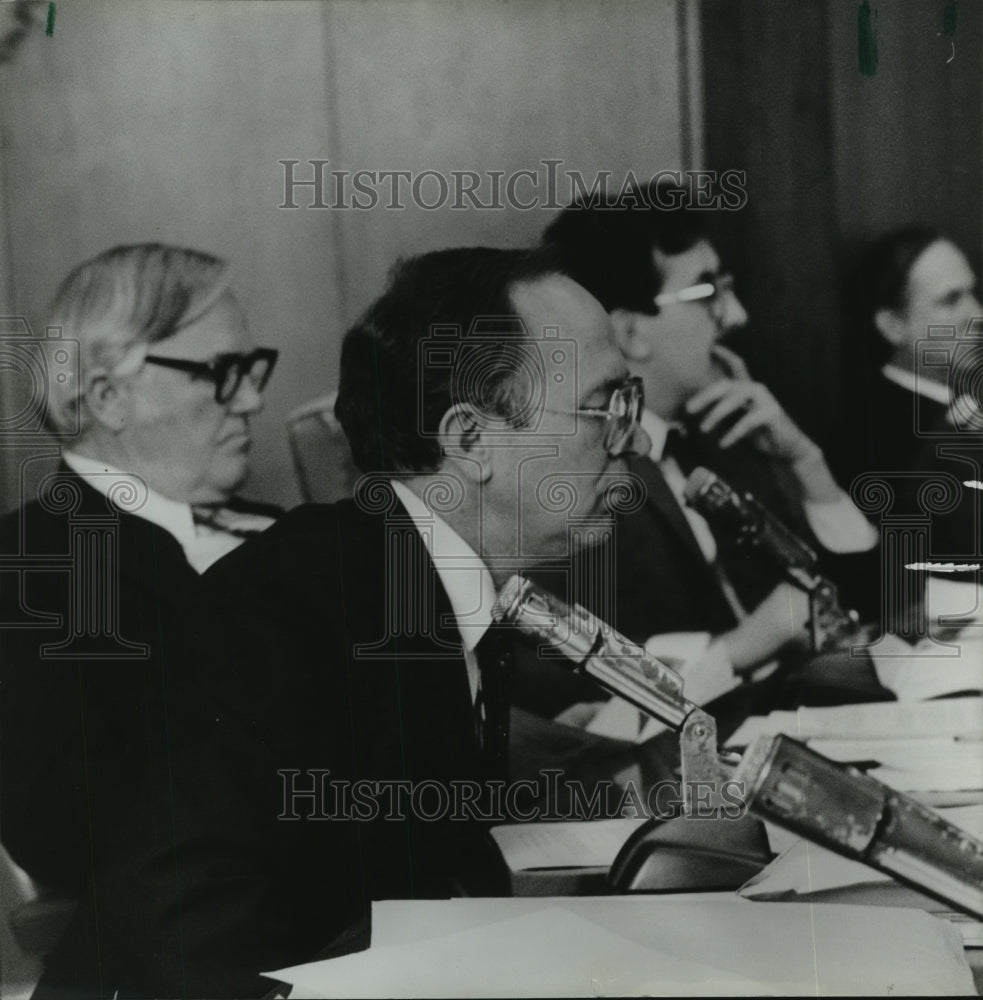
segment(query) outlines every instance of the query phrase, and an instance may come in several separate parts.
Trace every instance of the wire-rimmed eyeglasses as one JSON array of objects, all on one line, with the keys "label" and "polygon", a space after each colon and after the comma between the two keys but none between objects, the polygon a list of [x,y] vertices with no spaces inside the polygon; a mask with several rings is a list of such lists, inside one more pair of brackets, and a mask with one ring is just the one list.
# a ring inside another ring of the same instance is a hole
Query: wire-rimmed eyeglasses
[{"label": "wire-rimmed eyeglasses", "polygon": [[644,389],[641,377],[634,376],[628,378],[620,385],[613,389],[607,408],[579,408],[572,410],[550,410],[555,413],[596,417],[607,420],[603,443],[606,451],[612,454],[620,453],[631,441],[639,424],[641,414],[644,407]]},{"label": "wire-rimmed eyeglasses", "polygon": [[730,274],[720,274],[709,280],[674,291],[660,293],[653,298],[653,303],[657,309],[676,303],[700,302],[705,304],[712,309],[717,308],[727,295],[733,293],[734,287],[734,277]]}]

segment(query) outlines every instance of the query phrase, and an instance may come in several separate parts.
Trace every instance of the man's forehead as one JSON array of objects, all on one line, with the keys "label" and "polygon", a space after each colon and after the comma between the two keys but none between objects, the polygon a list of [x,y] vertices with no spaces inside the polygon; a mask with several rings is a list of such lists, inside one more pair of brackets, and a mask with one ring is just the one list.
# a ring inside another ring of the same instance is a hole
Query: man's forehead
[{"label": "man's forehead", "polygon": [[721,266],[720,258],[713,246],[708,241],[701,239],[689,249],[677,254],[667,254],[654,247],[652,253],[654,267],[666,285],[677,285],[681,287],[699,282],[707,277],[719,274]]},{"label": "man's forehead", "polygon": [[965,256],[956,246],[941,239],[927,248],[914,262],[909,277],[909,283],[912,290],[920,290],[932,296],[944,294],[948,291],[970,287],[976,282],[976,277]]},{"label": "man's forehead", "polygon": [[[528,335],[542,354],[552,390],[568,391],[574,388],[582,398],[599,388],[620,383],[627,375],[627,369],[614,339],[610,318],[599,302],[584,288],[565,276],[555,274],[515,287],[512,298],[527,327]],[[557,378],[558,374],[568,375],[576,373],[576,385],[568,378]]]},{"label": "man's forehead", "polygon": [[154,353],[162,355],[206,360],[218,354],[242,350],[251,343],[244,312],[239,304],[231,294],[226,294],[218,299],[208,310],[187,325],[181,325],[177,331],[153,344]]}]

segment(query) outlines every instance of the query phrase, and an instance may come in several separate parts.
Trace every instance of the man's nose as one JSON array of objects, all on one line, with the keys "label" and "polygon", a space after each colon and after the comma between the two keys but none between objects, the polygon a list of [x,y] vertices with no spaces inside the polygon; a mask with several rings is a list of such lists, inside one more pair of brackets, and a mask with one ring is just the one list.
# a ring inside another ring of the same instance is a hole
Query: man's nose
[{"label": "man's nose", "polygon": [[230,402],[230,410],[235,413],[244,414],[259,412],[264,407],[264,400],[262,392],[258,390],[251,378],[245,377]]},{"label": "man's nose", "polygon": [[748,315],[741,301],[733,291],[729,289],[724,299],[720,319],[721,331],[725,333],[742,328],[747,325]]}]

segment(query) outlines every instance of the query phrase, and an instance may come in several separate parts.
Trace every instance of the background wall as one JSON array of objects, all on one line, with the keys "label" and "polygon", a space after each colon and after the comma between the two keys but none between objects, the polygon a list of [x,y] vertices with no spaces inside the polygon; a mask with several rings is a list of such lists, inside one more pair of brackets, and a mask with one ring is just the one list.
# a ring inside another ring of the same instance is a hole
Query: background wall
[{"label": "background wall", "polygon": [[[282,422],[292,407],[334,388],[339,337],[376,292],[396,256],[454,244],[520,245],[536,238],[553,213],[537,210],[283,210],[283,159],[298,159],[297,178],[310,177],[309,159],[329,159],[327,170],[543,171],[542,160],[562,159],[562,170],[647,177],[659,169],[702,167],[747,170],[748,207],[721,220],[720,243],[753,320],[742,345],[755,373],[767,381],[806,428],[823,438],[837,421],[844,367],[853,360],[840,309],[840,271],[852,248],[883,230],[918,218],[953,234],[978,268],[983,247],[983,7],[962,0],[878,0],[871,11],[878,58],[874,74],[860,73],[858,26],[862,5],[842,0],[339,0],[324,2],[80,0],[59,5],[53,36],[43,34],[45,5],[37,4],[39,26],[0,70],[0,315],[24,314],[41,334],[45,302],[73,264],[117,242],[158,239],[201,246],[232,258],[257,341],[283,349],[258,429],[252,494],[290,504],[297,498]],[[0,507],[16,503],[15,460],[7,452]],[[310,204],[309,189],[297,189],[297,204]],[[5,404],[0,363],[0,418]]]},{"label": "background wall", "polygon": [[963,246],[978,272],[983,238],[983,6],[942,0],[878,0],[870,5],[877,56],[875,73],[860,72],[860,21],[863,4],[833,0],[702,0],[702,21],[707,166],[718,169],[745,168],[748,172],[748,207],[723,220],[721,242],[753,321],[743,345],[756,373],[772,386],[795,416],[819,438],[828,437],[841,409],[845,370],[857,363],[857,345],[842,315],[842,274],[860,246],[886,230],[916,221],[938,227]]},{"label": "background wall", "polygon": [[[78,262],[116,243],[156,240],[199,246],[231,258],[255,338],[283,352],[258,426],[251,494],[289,504],[298,499],[282,428],[290,409],[335,387],[339,339],[349,324],[380,290],[383,277],[397,256],[450,245],[521,245],[537,238],[553,211],[386,209],[383,202],[373,210],[284,210],[282,159],[298,159],[297,179],[313,175],[308,159],[329,159],[327,170],[544,170],[541,159],[562,159],[561,170],[610,170],[619,181],[630,168],[647,177],[657,169],[687,167],[699,144],[691,117],[699,91],[688,82],[696,49],[692,12],[679,0],[472,0],[467,4],[406,0],[359,2],[136,2],[129,0],[83,0],[58,5],[54,34],[35,31],[0,74],[10,292],[4,308],[25,314],[40,335],[46,304],[63,275]],[[312,191],[297,188],[295,202],[310,205]],[[0,505],[17,502],[9,480]]]}]

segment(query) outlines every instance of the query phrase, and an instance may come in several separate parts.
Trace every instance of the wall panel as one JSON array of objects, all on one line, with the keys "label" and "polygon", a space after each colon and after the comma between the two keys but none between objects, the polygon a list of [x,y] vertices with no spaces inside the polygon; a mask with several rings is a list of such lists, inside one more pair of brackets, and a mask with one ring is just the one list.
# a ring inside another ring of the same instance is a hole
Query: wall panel
[{"label": "wall panel", "polygon": [[283,349],[258,430],[251,493],[290,504],[297,499],[282,422],[293,406],[335,387],[338,345],[344,329],[379,290],[385,273],[397,255],[462,244],[520,245],[537,238],[552,213],[546,210],[283,210],[283,159],[301,159],[296,176],[309,177],[308,159],[328,159],[330,170],[544,170],[539,161],[552,157],[592,178],[597,170],[644,175],[681,165],[680,10],[676,0],[475,0],[463,3],[416,0],[293,2],[83,0],[58,5],[54,36],[35,32],[4,72],[4,116],[13,302],[41,330],[46,302],[69,267],[114,243],[157,239],[199,246],[231,257],[256,339]]}]

